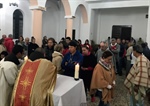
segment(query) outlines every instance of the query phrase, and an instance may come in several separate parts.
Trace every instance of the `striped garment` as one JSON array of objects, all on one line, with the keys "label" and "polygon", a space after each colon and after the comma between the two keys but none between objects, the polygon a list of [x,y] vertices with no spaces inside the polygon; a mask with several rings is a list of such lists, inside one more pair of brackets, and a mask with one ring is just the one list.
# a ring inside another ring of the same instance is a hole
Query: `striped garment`
[{"label": "striped garment", "polygon": [[[132,68],[131,68],[129,73],[124,83],[125,87],[128,89],[130,94],[131,94],[132,90],[132,87],[131,87],[133,83],[133,88],[135,85],[139,86],[139,89],[137,89],[141,92],[142,100],[146,95],[146,91],[149,87],[150,89],[150,61],[143,55],[142,55],[138,57],[135,63]],[[134,91],[135,99],[138,100],[138,94],[139,93],[135,92]]]}]

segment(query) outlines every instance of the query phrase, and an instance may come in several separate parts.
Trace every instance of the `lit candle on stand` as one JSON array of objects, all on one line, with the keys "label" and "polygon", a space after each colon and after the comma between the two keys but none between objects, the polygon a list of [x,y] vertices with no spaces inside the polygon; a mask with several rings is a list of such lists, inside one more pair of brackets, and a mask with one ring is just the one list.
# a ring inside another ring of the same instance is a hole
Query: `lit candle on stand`
[{"label": "lit candle on stand", "polygon": [[76,64],[75,67],[74,79],[77,80],[79,80],[79,71],[80,65],[78,64]]}]

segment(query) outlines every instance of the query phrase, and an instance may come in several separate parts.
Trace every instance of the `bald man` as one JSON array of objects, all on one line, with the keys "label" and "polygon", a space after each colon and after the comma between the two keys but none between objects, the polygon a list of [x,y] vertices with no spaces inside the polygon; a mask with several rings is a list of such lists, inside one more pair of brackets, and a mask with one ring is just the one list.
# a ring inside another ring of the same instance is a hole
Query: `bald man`
[{"label": "bald man", "polygon": [[[103,53],[107,50],[111,52],[108,46],[108,43],[104,41],[100,42],[100,48],[96,53],[97,62],[99,62],[100,58],[101,58]],[[114,68],[116,72],[116,63],[115,58],[113,52],[112,55],[113,53],[112,63],[114,67]]]},{"label": "bald man", "polygon": [[30,40],[27,36],[25,39],[25,43],[24,47],[25,51],[25,55],[28,55],[28,45],[31,43],[29,42]]},{"label": "bald man", "polygon": [[27,36],[25,39],[25,44],[28,45],[30,40]]},{"label": "bald man", "polygon": [[101,43],[100,41],[100,47],[98,51],[97,50],[96,54],[97,61],[98,63],[104,51],[106,51],[108,49],[107,46],[106,42],[102,41]]}]

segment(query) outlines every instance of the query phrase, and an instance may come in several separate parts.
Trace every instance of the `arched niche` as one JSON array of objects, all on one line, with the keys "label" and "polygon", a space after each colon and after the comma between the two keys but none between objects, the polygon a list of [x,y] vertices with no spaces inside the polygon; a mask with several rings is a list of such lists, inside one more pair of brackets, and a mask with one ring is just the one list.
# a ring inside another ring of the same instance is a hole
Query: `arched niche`
[{"label": "arched niche", "polygon": [[[86,33],[85,28],[86,26],[84,25],[88,23],[88,17],[86,9],[84,5],[80,4],[81,5],[78,5],[76,10],[75,13],[75,17],[73,23],[73,28],[75,31],[76,32],[75,37],[77,39],[81,39],[82,40],[82,38],[85,38],[82,36],[86,35],[85,31]],[[84,42],[83,40],[82,43],[83,42]]]},{"label": "arched niche", "polygon": [[43,26],[42,24],[43,28],[42,26],[43,29],[42,34],[43,32],[43,36],[52,37],[56,39],[58,41],[62,38],[60,37],[65,37],[66,21],[65,17],[64,19],[65,15],[65,11],[62,1],[52,0],[48,0],[46,3],[46,10],[47,11],[43,12]]},{"label": "arched niche", "polygon": [[14,39],[18,39],[20,35],[23,35],[23,15],[21,10],[18,9],[14,11],[13,16],[13,37]]}]

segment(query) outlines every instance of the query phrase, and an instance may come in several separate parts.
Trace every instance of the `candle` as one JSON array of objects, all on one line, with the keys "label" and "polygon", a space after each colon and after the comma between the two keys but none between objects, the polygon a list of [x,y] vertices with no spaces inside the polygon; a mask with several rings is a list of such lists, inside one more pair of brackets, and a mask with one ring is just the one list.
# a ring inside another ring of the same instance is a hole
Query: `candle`
[{"label": "candle", "polygon": [[79,80],[79,69],[80,65],[78,64],[76,64],[75,67],[75,71],[74,78],[75,80]]},{"label": "candle", "polygon": [[27,61],[28,60],[28,56],[25,56],[24,59],[24,61]]}]

